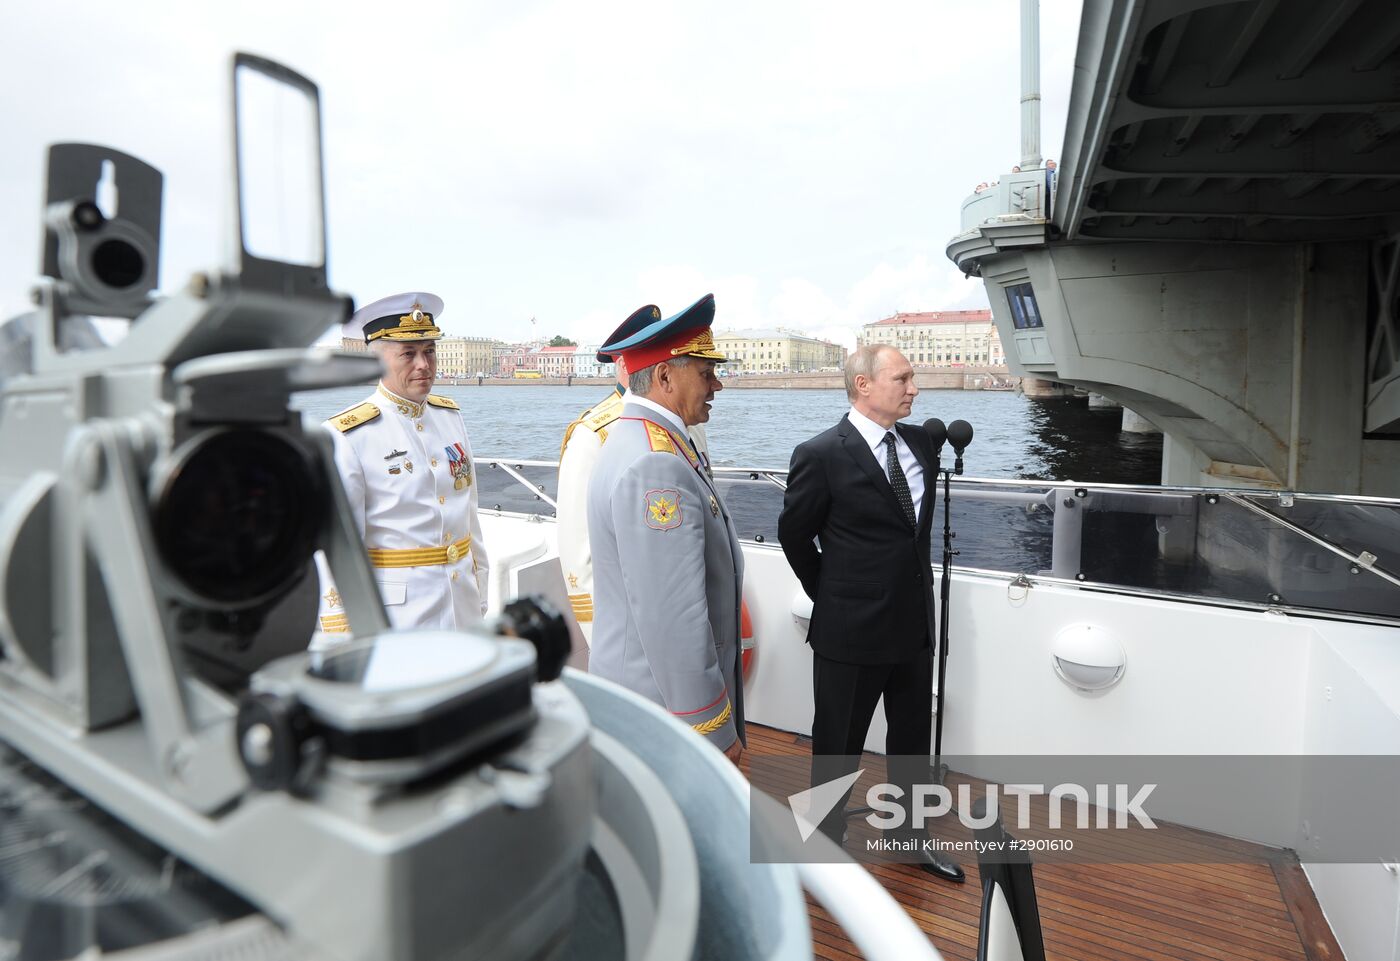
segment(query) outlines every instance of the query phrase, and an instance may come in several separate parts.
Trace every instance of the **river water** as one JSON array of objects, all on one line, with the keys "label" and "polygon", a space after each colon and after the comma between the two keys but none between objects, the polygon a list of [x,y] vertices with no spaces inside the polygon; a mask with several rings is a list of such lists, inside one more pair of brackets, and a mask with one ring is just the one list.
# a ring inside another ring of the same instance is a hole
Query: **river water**
[{"label": "river water", "polygon": [[[1089,410],[1084,401],[1037,401],[1009,391],[922,390],[915,401],[911,421],[920,422],[931,417],[968,420],[976,434],[965,456],[966,473],[971,476],[1118,483],[1153,484],[1160,482],[1161,436],[1120,432],[1121,412]],[[849,406],[842,390],[733,389],[718,393],[707,427],[712,458],[717,465],[786,469],[793,446],[836,423]],[[598,386],[510,385],[482,387],[440,387],[437,391],[461,405],[475,455],[556,461],[564,427],[607,392]],[[325,418],[364,399],[367,388],[355,387],[298,394],[296,405],[317,418]]]}]

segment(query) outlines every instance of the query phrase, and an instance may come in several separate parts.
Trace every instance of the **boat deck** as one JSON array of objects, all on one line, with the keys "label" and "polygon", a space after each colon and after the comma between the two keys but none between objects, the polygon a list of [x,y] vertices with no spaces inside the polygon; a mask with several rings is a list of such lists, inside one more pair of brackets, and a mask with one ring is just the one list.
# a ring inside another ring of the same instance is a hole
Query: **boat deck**
[{"label": "boat deck", "polygon": [[[1341,961],[1343,956],[1293,853],[1176,827],[1182,837],[1194,836],[1214,850],[1229,850],[1232,863],[1036,864],[1034,877],[1048,961],[1237,961]],[[968,883],[954,884],[932,878],[917,867],[904,864],[871,864],[868,868],[909,913],[948,961],[971,961],[976,957],[981,888],[976,861],[963,861]],[[808,900],[815,956],[832,961],[854,961],[863,957],[825,911]],[[749,750],[746,755],[809,755],[809,738],[753,724],[748,726]]]}]

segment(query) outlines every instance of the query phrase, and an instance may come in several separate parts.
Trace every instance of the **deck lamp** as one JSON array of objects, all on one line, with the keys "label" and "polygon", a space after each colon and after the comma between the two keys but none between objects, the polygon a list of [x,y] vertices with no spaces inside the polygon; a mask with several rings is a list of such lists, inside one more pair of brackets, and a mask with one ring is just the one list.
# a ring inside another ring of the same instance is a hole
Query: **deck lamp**
[{"label": "deck lamp", "polygon": [[1051,649],[1052,664],[1057,675],[1069,685],[1081,691],[1090,692],[1105,690],[1120,681],[1125,669],[1125,653],[1121,644],[1108,632],[1089,624],[1075,624],[1062,629],[1056,636]]}]

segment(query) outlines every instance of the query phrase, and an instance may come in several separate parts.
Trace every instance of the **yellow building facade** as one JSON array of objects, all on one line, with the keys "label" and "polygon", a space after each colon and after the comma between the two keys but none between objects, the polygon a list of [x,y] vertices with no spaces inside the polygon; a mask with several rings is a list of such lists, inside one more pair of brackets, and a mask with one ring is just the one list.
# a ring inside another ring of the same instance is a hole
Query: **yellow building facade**
[{"label": "yellow building facade", "polygon": [[839,345],[781,328],[725,331],[715,335],[716,347],[731,361],[726,366],[732,371],[746,373],[819,371],[825,368],[840,368],[844,363],[847,351]]},{"label": "yellow building facade", "polygon": [[480,373],[491,374],[495,365],[493,347],[500,346],[501,342],[485,337],[443,337],[437,343],[437,362],[439,377],[473,377]]}]

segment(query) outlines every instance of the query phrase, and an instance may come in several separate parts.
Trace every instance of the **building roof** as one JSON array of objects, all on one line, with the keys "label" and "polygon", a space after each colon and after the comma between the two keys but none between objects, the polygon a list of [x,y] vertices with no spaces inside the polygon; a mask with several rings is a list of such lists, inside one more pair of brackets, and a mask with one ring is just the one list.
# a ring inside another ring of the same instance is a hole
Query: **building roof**
[{"label": "building roof", "polygon": [[572,354],[578,351],[577,345],[568,345],[564,346],[547,346],[540,348],[538,352],[542,354],[556,355],[565,353]]},{"label": "building roof", "polygon": [[980,322],[991,322],[991,312],[987,309],[974,310],[917,312],[900,312],[891,317],[865,325],[866,328],[881,326],[942,324]]}]

